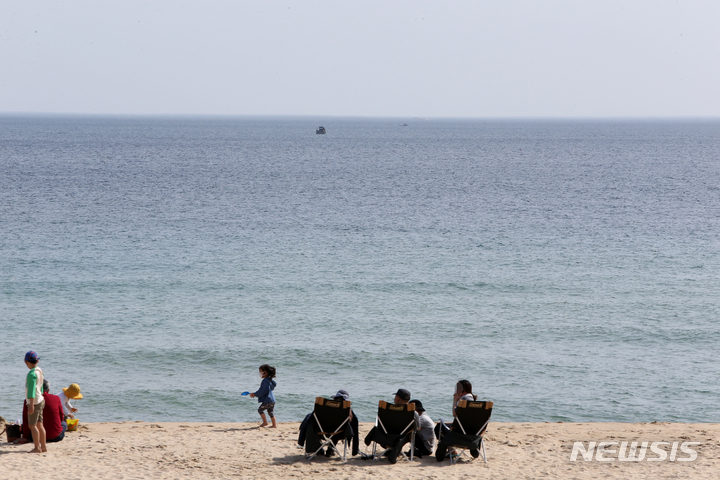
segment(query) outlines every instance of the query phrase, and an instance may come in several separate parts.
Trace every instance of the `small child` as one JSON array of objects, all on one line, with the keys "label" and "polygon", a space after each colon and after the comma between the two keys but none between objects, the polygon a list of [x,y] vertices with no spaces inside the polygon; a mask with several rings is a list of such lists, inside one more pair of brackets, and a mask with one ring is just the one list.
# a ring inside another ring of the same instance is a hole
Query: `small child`
[{"label": "small child", "polygon": [[63,389],[58,395],[61,401],[64,415],[70,418],[75,418],[73,413],[77,412],[77,408],[70,404],[70,400],[73,399],[77,400],[83,398],[80,387],[77,383],[73,383],[68,387]]},{"label": "small child", "polygon": [[268,364],[264,364],[259,367],[259,373],[262,380],[261,385],[258,391],[250,394],[251,399],[256,397],[261,404],[258,410],[263,423],[259,427],[266,427],[268,424],[264,411],[267,411],[271,419],[272,424],[271,428],[277,428],[276,420],[274,413],[275,398],[273,392],[274,389],[277,384],[273,379],[276,375],[276,369]]},{"label": "small child", "polygon": [[42,453],[47,452],[46,441],[46,434],[43,423],[43,412],[45,405],[43,394],[43,386],[44,376],[42,371],[37,365],[39,358],[35,351],[28,351],[25,356],[25,364],[30,370],[26,378],[26,397],[28,424],[33,437],[34,449],[29,453]]}]

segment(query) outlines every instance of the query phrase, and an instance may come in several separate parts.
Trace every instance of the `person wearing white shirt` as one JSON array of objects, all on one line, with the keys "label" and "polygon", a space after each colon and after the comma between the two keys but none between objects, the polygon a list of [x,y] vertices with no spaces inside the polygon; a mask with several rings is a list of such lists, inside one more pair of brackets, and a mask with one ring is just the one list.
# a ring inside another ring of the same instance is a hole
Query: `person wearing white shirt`
[{"label": "person wearing white shirt", "polygon": [[472,384],[467,380],[460,380],[456,385],[456,391],[453,396],[453,417],[455,417],[455,410],[457,407],[459,401],[474,401],[477,397],[472,392]]},{"label": "person wearing white shirt", "polygon": [[70,400],[73,399],[75,400],[84,398],[80,391],[80,387],[77,383],[72,383],[69,387],[61,389],[63,390],[58,396],[61,400],[63,411],[66,417],[74,418],[73,413],[77,412],[77,408],[76,408],[70,404]]},{"label": "person wearing white shirt", "polygon": [[431,455],[435,447],[436,438],[435,436],[434,429],[435,425],[431,418],[426,412],[420,400],[411,400],[409,403],[415,404],[415,410],[418,414],[418,429],[416,435],[420,438],[415,440],[415,447],[414,456],[420,458],[424,455]]}]

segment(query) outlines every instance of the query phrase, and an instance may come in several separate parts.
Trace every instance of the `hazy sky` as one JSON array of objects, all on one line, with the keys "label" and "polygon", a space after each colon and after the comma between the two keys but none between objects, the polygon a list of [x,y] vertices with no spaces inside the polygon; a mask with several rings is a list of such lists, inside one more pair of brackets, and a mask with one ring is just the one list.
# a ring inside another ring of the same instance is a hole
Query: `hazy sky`
[{"label": "hazy sky", "polygon": [[0,112],[108,113],[113,114],[213,114],[501,117],[599,117],[720,116],[720,1],[609,0],[535,1],[527,0],[459,1],[180,1],[56,1],[0,0]]}]

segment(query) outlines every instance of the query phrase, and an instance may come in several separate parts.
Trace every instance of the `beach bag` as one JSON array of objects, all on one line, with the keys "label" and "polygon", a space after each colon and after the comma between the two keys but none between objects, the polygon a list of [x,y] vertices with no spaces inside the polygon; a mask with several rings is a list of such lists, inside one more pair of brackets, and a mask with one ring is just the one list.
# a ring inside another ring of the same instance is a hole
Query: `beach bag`
[{"label": "beach bag", "polygon": [[6,431],[7,442],[9,443],[13,442],[21,437],[21,425],[13,424],[6,424],[6,428],[5,433]]},{"label": "beach bag", "polygon": [[77,431],[79,422],[79,419],[71,419],[69,417],[66,421],[67,425],[67,430],[70,431]]}]

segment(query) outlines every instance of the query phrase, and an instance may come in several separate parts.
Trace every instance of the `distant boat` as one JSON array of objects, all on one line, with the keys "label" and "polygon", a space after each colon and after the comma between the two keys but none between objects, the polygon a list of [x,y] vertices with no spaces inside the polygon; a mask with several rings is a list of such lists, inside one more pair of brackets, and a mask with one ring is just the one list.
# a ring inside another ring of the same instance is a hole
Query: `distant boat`
[{"label": "distant boat", "polygon": [[401,126],[410,126],[406,123],[402,123],[404,124],[398,125]]},{"label": "distant boat", "polygon": [[326,130],[324,126],[319,126],[316,130],[316,134],[325,134],[326,132]]}]

